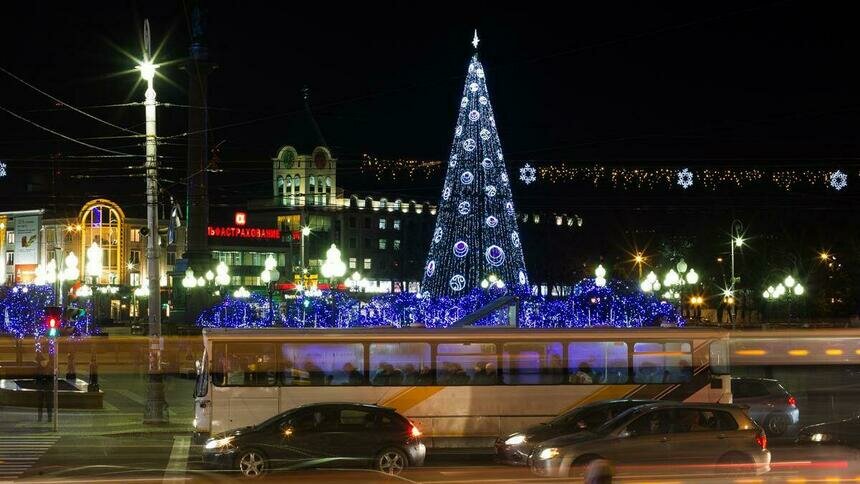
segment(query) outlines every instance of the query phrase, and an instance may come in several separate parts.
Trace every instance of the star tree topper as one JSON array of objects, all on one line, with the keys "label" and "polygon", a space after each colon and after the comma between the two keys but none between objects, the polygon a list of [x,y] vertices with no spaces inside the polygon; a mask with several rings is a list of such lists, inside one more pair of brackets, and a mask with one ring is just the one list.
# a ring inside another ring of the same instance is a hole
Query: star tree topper
[{"label": "star tree topper", "polygon": [[475,28],[474,33],[474,34],[472,42],[471,42],[475,49],[477,49],[480,41],[478,37],[477,31]]}]

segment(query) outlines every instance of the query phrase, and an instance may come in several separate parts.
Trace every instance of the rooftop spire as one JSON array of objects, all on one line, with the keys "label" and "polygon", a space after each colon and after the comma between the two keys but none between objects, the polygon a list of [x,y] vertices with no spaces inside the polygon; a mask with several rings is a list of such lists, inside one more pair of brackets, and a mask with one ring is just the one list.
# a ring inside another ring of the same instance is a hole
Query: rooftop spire
[{"label": "rooftop spire", "polygon": [[477,31],[475,28],[474,33],[474,34],[472,42],[471,42],[475,49],[477,49],[480,41],[478,37]]}]

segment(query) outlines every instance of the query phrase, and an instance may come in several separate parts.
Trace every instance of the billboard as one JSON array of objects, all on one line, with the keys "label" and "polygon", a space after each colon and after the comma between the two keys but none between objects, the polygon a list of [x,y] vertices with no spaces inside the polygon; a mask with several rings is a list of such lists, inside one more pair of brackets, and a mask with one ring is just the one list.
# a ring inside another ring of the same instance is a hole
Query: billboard
[{"label": "billboard", "polygon": [[34,265],[39,263],[39,236],[40,216],[15,217],[15,243],[14,260],[16,265]]},{"label": "billboard", "polygon": [[35,264],[15,264],[15,284],[31,284],[35,282],[37,265]]}]

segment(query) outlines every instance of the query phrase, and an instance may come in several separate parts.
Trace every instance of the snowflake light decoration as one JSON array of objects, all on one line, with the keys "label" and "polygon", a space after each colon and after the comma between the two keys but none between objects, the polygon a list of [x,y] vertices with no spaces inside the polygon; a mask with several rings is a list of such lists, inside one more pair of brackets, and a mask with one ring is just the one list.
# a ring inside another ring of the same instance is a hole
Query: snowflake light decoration
[{"label": "snowflake light decoration", "polygon": [[840,170],[835,170],[837,171],[829,173],[829,183],[831,187],[838,191],[839,191],[846,187],[848,183],[848,175]]},{"label": "snowflake light decoration", "polygon": [[693,185],[693,179],[694,181],[693,173],[689,169],[685,168],[677,173],[677,178],[678,176],[677,184],[681,186],[682,188],[687,189]]},{"label": "snowflake light decoration", "polygon": [[529,164],[525,164],[520,170],[520,179],[524,184],[529,185],[536,181],[536,169]]},{"label": "snowflake light decoration", "polygon": [[4,162],[0,162],[0,178],[6,177],[7,175],[7,166]]}]

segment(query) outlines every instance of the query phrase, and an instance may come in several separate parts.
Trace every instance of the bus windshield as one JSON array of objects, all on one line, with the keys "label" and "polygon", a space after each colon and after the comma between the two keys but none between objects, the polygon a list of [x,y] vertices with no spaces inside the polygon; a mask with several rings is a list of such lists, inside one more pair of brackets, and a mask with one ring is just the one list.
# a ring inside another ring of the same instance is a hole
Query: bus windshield
[{"label": "bus windshield", "polygon": [[196,384],[195,385],[194,397],[205,397],[208,393],[209,374],[207,362],[207,352],[205,348],[203,355],[198,363],[197,368]]}]

